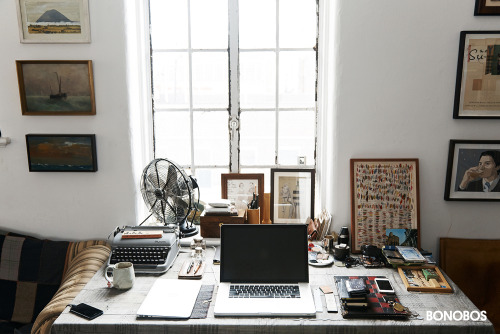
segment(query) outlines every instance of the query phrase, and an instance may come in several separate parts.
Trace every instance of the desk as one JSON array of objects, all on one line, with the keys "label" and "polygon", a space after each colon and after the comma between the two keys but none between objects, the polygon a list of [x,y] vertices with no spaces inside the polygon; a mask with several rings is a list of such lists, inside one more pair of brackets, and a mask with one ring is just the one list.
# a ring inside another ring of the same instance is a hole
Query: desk
[{"label": "desk", "polygon": [[[213,299],[206,319],[174,320],[137,320],[135,314],[156,278],[176,278],[183,263],[188,257],[189,253],[180,253],[173,266],[168,272],[160,276],[137,276],[135,284],[130,290],[123,291],[107,288],[102,267],[73,301],[74,304],[84,302],[103,310],[105,314],[89,322],[70,313],[68,306],[52,326],[52,334],[95,333],[135,333],[144,334],[167,333],[263,333],[395,333],[399,334],[414,333],[454,333],[494,333],[493,327],[490,321],[481,322],[465,321],[434,321],[425,319],[427,311],[474,311],[478,310],[456,285],[447,277],[448,281],[454,288],[454,294],[433,294],[413,292],[407,292],[396,270],[387,268],[379,269],[329,267],[309,267],[310,281],[313,288],[327,284],[334,288],[335,284],[333,275],[362,275],[387,276],[394,285],[395,291],[403,304],[423,316],[425,320],[367,320],[343,319],[340,313],[327,313],[323,297],[323,312],[316,314],[316,318],[281,318],[277,317],[259,318],[241,318],[233,317],[215,318],[213,312],[217,287],[215,287]],[[202,283],[218,285],[220,266],[211,264],[215,248],[207,247],[207,264]],[[335,287],[336,300],[339,300]]]}]

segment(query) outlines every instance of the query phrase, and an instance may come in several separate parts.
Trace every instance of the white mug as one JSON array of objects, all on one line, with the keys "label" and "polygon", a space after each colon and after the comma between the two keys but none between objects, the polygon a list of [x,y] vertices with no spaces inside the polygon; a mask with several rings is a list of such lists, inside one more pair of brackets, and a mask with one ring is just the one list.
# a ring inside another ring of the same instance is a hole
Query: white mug
[{"label": "white mug", "polygon": [[[104,272],[106,280],[113,285],[116,289],[129,289],[133,286],[135,279],[135,274],[132,262],[120,262],[116,264],[108,266]],[[112,278],[108,276],[108,269],[113,268],[113,276]]]}]

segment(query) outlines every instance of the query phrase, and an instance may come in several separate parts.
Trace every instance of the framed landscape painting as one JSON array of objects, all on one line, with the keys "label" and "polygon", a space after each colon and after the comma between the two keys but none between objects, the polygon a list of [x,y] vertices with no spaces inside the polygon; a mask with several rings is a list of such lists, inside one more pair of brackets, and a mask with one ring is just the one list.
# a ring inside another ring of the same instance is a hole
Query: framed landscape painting
[{"label": "framed landscape painting", "polygon": [[20,37],[21,43],[90,43],[90,29],[88,0],[15,0],[17,7]]},{"label": "framed landscape painting", "polygon": [[42,61],[29,60],[31,61],[16,61],[22,113],[24,115],[95,115],[96,111],[95,104],[92,64],[92,60]]},{"label": "framed landscape painting", "polygon": [[97,167],[96,144],[95,135],[91,134],[26,134],[26,140],[29,168],[29,172],[97,172]]}]

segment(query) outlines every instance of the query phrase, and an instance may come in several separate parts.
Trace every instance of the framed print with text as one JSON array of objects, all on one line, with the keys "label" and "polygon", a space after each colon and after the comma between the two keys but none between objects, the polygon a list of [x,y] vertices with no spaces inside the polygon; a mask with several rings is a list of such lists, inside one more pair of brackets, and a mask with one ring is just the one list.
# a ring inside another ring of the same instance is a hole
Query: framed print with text
[{"label": "framed print with text", "polygon": [[88,0],[16,0],[20,37],[21,43],[90,43],[90,25]]},{"label": "framed print with text", "polygon": [[52,61],[48,60],[16,60],[22,114],[39,116],[44,115],[55,115],[59,116],[72,115],[96,115],[92,64],[92,60],[70,60],[60,61],[56,60]]},{"label": "framed print with text", "polygon": [[270,212],[272,223],[306,223],[307,218],[314,219],[315,172],[315,169],[297,169],[271,168],[271,187]]},{"label": "framed print with text", "polygon": [[445,192],[445,200],[454,201],[500,201],[500,140],[450,140],[446,181]]},{"label": "framed print with text", "polygon": [[404,230],[404,237],[397,241],[401,245],[415,245],[420,249],[419,214],[419,180],[418,159],[350,159],[351,201],[351,251],[359,254],[362,245],[374,245],[380,248],[390,243],[387,239],[390,234],[388,230]]},{"label": "framed print with text", "polygon": [[488,15],[500,15],[500,0],[476,0],[474,14],[475,16]]},{"label": "framed print with text", "polygon": [[482,118],[489,119],[500,118],[500,31],[462,31],[460,34],[460,40],[456,83],[453,116],[454,119],[466,118],[464,119]]},{"label": "framed print with text", "polygon": [[264,188],[264,174],[258,174],[260,173],[253,174],[249,173],[245,174],[239,173],[227,173],[225,174],[221,174],[221,195],[223,199],[229,199],[234,201],[236,209],[247,209],[247,205],[252,201],[254,192],[258,197],[258,203],[260,210],[260,222],[263,218]]}]

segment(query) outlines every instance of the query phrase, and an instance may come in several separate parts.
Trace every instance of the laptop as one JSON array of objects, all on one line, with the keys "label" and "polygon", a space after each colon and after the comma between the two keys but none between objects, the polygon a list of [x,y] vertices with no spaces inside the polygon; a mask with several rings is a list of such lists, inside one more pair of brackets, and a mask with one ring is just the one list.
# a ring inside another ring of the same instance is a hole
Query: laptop
[{"label": "laptop", "polygon": [[237,225],[223,224],[221,228],[221,248],[220,281],[214,311],[215,316],[315,316],[315,306],[309,282],[308,267],[308,255],[307,226],[303,224],[281,224],[259,225],[241,224]]}]

